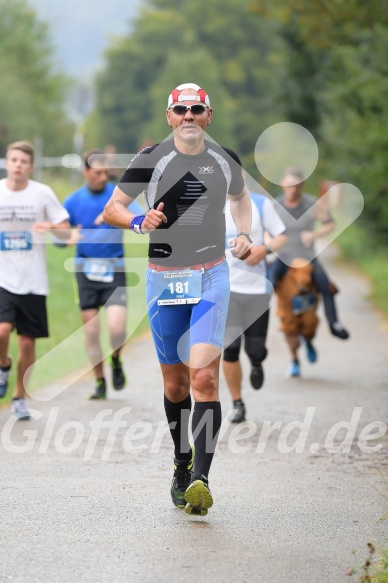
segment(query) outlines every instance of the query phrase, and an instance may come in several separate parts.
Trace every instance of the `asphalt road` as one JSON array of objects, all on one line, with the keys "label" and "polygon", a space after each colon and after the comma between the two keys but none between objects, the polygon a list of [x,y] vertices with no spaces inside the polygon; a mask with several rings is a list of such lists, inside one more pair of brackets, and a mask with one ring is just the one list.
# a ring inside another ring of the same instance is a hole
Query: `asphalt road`
[{"label": "asphalt road", "polygon": [[[383,422],[387,420],[388,329],[367,301],[368,283],[357,274],[330,263],[330,252],[324,254],[332,277],[342,290],[337,299],[343,323],[351,329],[352,338],[345,342],[332,337],[322,317],[317,340],[319,360],[312,366],[302,353],[302,379],[286,379],[285,374],[289,357],[273,311],[268,345],[270,354],[265,364],[266,381],[263,389],[255,392],[245,380],[244,395],[249,422],[236,426],[225,423],[209,479],[215,502],[206,518],[191,517],[173,506],[168,495],[172,471],[172,449],[169,435],[165,433],[161,377],[151,341],[148,336],[126,346],[125,367],[129,380],[127,388],[117,394],[110,389],[108,401],[90,402],[85,399],[93,379],[89,373],[72,384],[75,375],[40,390],[28,401],[36,419],[13,424],[8,407],[0,408],[0,580],[26,583],[77,582],[209,582],[336,583],[350,581],[344,571],[367,557],[367,542],[384,542],[388,525],[380,520],[387,511],[387,436],[373,437],[384,432]],[[225,419],[231,404],[223,378],[220,391]],[[245,354],[242,359],[247,379],[250,370]],[[350,431],[335,424],[349,422]],[[381,448],[376,453],[367,450],[374,446]]]}]

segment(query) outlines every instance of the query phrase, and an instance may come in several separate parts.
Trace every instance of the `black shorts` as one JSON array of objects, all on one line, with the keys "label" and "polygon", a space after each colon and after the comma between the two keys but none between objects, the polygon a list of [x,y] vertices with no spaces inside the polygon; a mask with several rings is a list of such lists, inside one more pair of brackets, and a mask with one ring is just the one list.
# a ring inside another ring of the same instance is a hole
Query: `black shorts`
[{"label": "black shorts", "polygon": [[23,335],[34,338],[45,338],[49,336],[48,327],[46,305],[46,296],[33,294],[14,294],[3,288],[0,288],[0,322],[6,322],[13,325],[19,335]]},{"label": "black shorts", "polygon": [[[125,271],[115,271],[113,282],[108,283],[95,281],[90,281],[82,271],[77,271],[76,275],[79,299],[79,305],[82,310],[93,309],[97,309],[101,306],[120,305],[125,307],[127,303]],[[118,288],[125,288],[123,289],[116,289]]]}]

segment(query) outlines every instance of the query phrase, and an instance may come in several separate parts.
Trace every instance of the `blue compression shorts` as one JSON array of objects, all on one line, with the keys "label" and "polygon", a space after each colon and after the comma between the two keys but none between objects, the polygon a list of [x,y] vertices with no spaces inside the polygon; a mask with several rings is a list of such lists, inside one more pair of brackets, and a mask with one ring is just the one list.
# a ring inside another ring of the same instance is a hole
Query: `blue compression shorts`
[{"label": "blue compression shorts", "polygon": [[222,263],[204,272],[202,278],[202,299],[196,304],[170,305],[157,305],[156,278],[157,274],[147,267],[146,282],[147,280],[146,295],[149,322],[159,362],[165,364],[178,364],[188,360],[191,347],[196,344],[201,343],[214,345],[222,349],[230,294],[229,275],[228,263],[224,260]]}]

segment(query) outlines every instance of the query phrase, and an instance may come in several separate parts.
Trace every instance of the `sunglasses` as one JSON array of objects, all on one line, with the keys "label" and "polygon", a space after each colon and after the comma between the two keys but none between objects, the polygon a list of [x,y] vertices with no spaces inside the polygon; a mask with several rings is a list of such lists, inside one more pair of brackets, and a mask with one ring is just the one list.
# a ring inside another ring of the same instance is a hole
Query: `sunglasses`
[{"label": "sunglasses", "polygon": [[192,110],[191,111],[194,115],[198,114],[202,114],[206,111],[207,107],[201,104],[195,104],[193,105],[176,105],[169,108],[170,109],[177,115],[185,115],[187,111],[188,110]]}]

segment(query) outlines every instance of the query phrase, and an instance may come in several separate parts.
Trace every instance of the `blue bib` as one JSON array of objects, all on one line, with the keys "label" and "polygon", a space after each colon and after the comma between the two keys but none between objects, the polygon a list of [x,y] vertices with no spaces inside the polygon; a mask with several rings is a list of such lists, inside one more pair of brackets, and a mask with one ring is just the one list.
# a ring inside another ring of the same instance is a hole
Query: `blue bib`
[{"label": "blue bib", "polygon": [[91,281],[109,283],[113,282],[114,278],[114,262],[110,260],[104,259],[94,259],[85,259],[83,263],[83,272],[87,278]]},{"label": "blue bib", "polygon": [[0,251],[28,251],[32,250],[32,241],[27,240],[25,231],[6,231],[0,233]]},{"label": "blue bib", "polygon": [[312,310],[315,306],[315,295],[312,293],[306,293],[308,294],[299,295],[292,297],[292,314],[297,315],[304,313],[309,310]]}]

